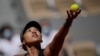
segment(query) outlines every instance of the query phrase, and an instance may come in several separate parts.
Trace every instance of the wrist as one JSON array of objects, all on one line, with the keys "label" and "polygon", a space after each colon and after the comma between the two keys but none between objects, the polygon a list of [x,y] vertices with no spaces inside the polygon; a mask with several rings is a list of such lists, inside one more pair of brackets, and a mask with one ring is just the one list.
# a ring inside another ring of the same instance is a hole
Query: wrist
[{"label": "wrist", "polygon": [[74,20],[70,18],[65,20],[67,21],[66,22],[70,23]]},{"label": "wrist", "polygon": [[65,26],[71,26],[71,25],[73,21],[72,19],[67,19],[65,23]]}]

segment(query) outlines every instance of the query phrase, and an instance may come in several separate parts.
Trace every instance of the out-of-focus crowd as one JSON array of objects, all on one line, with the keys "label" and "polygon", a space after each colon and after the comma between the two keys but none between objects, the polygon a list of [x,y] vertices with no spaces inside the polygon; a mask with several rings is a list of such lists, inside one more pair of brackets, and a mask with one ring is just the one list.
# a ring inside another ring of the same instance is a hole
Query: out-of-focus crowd
[{"label": "out-of-focus crowd", "polygon": [[19,35],[15,35],[14,32],[14,31],[11,25],[9,24],[3,24],[0,29],[0,56],[13,56],[14,54],[19,52],[19,45],[21,44],[19,40]]}]

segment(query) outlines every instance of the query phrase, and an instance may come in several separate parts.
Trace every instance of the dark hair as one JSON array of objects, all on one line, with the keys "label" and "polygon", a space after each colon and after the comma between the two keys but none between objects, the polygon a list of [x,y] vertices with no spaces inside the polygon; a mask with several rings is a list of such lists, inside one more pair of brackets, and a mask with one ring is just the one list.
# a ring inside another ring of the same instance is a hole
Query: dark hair
[{"label": "dark hair", "polygon": [[[34,27],[38,29],[41,34],[41,27],[39,23],[35,21],[31,21],[27,23],[22,32],[20,36],[21,42],[23,42],[24,38],[23,39],[23,35],[26,31],[28,29],[31,27]],[[24,50],[27,50],[24,44],[22,46]]]}]

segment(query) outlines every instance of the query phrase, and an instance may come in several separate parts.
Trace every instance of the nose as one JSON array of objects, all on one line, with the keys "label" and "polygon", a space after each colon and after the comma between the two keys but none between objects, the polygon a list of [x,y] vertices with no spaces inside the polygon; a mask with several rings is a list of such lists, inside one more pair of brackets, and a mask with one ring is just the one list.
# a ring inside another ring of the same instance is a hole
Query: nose
[{"label": "nose", "polygon": [[38,37],[37,32],[32,32],[32,37]]},{"label": "nose", "polygon": [[32,34],[36,34],[36,32],[32,32]]}]

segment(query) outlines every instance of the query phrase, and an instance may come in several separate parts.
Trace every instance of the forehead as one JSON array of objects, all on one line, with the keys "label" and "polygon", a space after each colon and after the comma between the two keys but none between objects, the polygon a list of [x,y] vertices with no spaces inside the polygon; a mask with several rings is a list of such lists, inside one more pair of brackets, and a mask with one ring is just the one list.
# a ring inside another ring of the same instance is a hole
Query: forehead
[{"label": "forehead", "polygon": [[35,27],[31,27],[26,30],[30,29],[33,30],[39,30]]}]

